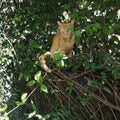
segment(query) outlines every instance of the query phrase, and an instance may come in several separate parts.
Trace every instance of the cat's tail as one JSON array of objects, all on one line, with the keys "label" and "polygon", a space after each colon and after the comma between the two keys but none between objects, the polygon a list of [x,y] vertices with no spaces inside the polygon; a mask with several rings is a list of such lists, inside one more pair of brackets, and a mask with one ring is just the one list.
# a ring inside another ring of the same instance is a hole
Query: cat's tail
[{"label": "cat's tail", "polygon": [[46,64],[45,58],[49,58],[47,57],[51,58],[52,57],[50,52],[49,52],[45,53],[45,54],[40,56],[39,59],[40,64],[41,66],[46,72],[51,73],[52,71]]}]

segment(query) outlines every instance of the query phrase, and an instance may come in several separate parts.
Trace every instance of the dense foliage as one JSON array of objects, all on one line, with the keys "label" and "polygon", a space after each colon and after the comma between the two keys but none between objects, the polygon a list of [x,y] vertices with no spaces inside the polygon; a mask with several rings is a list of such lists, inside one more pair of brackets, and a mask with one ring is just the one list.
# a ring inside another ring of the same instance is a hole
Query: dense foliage
[{"label": "dense foliage", "polygon": [[[5,116],[9,115],[10,119],[14,120],[18,119],[18,115],[20,120],[30,119],[55,120],[75,120],[77,119],[82,120],[97,119],[108,120],[114,119],[116,120],[120,118],[120,46],[120,0],[104,0],[100,1],[96,0],[56,0],[9,0],[11,1],[3,0],[0,3],[0,63],[1,67],[0,74],[1,82],[0,95],[1,111],[2,111],[1,115]],[[54,70],[54,73],[50,74],[45,73],[41,68],[39,64],[38,57],[48,51],[49,51],[54,34],[58,31],[57,22],[58,20],[64,22],[68,22],[71,20],[75,20],[75,24],[74,33],[76,37],[73,53],[73,55],[70,59],[64,60],[58,55],[58,60],[47,60],[47,64]],[[14,112],[10,110],[16,106],[19,107]],[[9,88],[11,93],[8,94]],[[15,101],[19,101],[16,105]],[[7,101],[8,105],[5,104]]]}]

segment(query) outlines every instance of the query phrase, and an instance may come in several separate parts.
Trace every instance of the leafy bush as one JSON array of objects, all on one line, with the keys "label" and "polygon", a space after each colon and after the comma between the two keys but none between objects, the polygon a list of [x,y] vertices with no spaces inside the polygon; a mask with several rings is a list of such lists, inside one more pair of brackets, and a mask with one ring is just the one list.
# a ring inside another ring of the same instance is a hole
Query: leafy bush
[{"label": "leafy bush", "polygon": [[[10,0],[12,1],[3,0],[0,5],[1,22],[0,25],[0,47],[1,49],[0,53],[1,77],[0,99],[2,115],[8,119],[7,115],[14,120],[19,118],[12,118],[12,113],[22,106],[24,110],[24,112],[19,119],[44,119],[42,120],[53,119],[57,120],[66,119],[73,120],[77,118],[82,120],[97,119],[120,119],[119,97],[120,87],[120,56],[119,51],[120,42],[119,32],[120,26],[119,22],[120,18],[119,9],[120,2],[117,0],[112,1],[108,0],[97,1],[81,0],[72,0],[66,1],[52,0],[46,1],[38,0]],[[57,52],[54,56],[56,60],[46,60],[48,65],[55,71],[51,74],[47,74],[41,68],[38,59],[39,55],[46,53],[50,48],[53,36],[57,31],[57,21],[67,22],[73,19],[75,20],[75,27],[74,32],[76,39],[73,51],[73,55],[70,59],[65,59],[65,56],[60,56]],[[10,89],[10,95],[5,95]],[[9,88],[5,86],[9,84]],[[18,100],[17,104],[14,103]]]}]

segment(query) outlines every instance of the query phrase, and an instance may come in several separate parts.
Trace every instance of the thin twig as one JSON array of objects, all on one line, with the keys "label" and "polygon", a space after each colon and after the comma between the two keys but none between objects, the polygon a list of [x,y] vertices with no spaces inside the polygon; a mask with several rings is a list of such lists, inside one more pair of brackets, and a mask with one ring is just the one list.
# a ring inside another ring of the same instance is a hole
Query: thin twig
[{"label": "thin twig", "polygon": [[[21,104],[15,107],[6,114],[8,115],[12,113],[12,112],[24,104]],[[34,92],[37,88],[38,86],[37,87],[33,89],[29,95],[27,96],[26,100],[26,102],[29,98]]]}]

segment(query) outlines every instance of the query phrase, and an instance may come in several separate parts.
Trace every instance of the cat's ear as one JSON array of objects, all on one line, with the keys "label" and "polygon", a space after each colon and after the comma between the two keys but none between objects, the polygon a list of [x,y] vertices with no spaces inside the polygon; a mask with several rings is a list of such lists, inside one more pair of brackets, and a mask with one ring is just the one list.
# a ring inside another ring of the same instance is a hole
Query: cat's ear
[{"label": "cat's ear", "polygon": [[61,22],[57,21],[58,25],[61,26],[63,24]]},{"label": "cat's ear", "polygon": [[74,20],[72,20],[70,24],[73,26],[74,24]]}]

